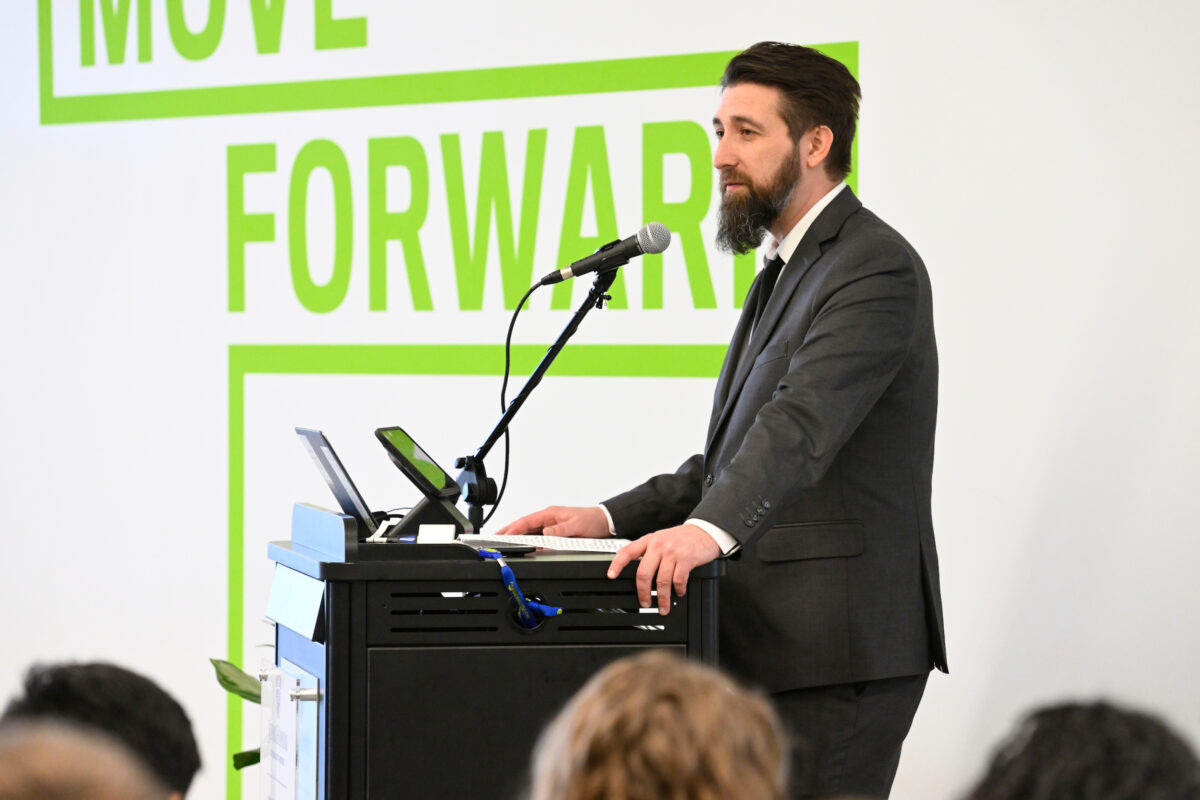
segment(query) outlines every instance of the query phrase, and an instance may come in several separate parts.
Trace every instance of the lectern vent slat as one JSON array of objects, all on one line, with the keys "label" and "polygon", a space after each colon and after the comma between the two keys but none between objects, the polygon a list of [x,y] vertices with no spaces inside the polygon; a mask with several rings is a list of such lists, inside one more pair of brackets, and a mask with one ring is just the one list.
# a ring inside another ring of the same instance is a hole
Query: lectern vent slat
[{"label": "lectern vent slat", "polygon": [[587,591],[569,590],[562,591],[563,597],[572,596],[579,596],[583,595],[592,596],[627,596],[629,593],[628,589],[617,589],[615,590],[591,590]]},{"label": "lectern vent slat", "polygon": [[481,608],[495,608],[497,604],[497,594],[486,597],[458,598],[388,598],[383,601],[385,607],[395,609],[410,609],[423,611],[433,609],[460,610],[467,610]]},{"label": "lectern vent slat", "polygon": [[391,609],[389,613],[394,616],[411,615],[494,615],[498,613],[498,609],[493,608],[473,609],[460,609],[446,608],[444,609]]},{"label": "lectern vent slat", "polygon": [[601,625],[587,626],[563,625],[558,629],[565,632],[578,631],[592,631],[597,632],[606,631],[610,632],[617,631],[626,631],[630,632],[639,631],[650,633],[660,633],[666,630],[666,626],[659,625],[631,626],[610,625],[606,626]]},{"label": "lectern vent slat", "polygon": [[436,627],[392,628],[389,631],[394,634],[429,633],[447,633],[460,634],[466,632],[491,632],[497,629],[494,627],[450,627],[440,628]]},{"label": "lectern vent slat", "polygon": [[629,608],[598,609],[596,606],[564,606],[564,614],[595,613],[599,612],[606,613],[634,614],[639,613],[639,608],[635,607]]}]

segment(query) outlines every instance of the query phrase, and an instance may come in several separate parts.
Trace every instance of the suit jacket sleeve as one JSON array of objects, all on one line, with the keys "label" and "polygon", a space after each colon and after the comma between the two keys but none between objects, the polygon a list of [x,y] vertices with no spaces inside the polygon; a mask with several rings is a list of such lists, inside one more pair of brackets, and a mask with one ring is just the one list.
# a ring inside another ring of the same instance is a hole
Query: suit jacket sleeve
[{"label": "suit jacket sleeve", "polygon": [[636,488],[603,502],[609,512],[618,536],[632,538],[667,527],[678,525],[685,521],[700,500],[701,494],[703,463],[703,454],[695,454],[688,459],[673,473],[666,473],[652,478]]},{"label": "suit jacket sleeve", "polygon": [[779,510],[821,479],[842,447],[895,378],[911,347],[917,322],[918,288],[915,254],[899,239],[872,239],[870,248],[862,246],[826,255],[842,261],[826,272],[825,285],[813,300],[810,323],[794,351],[787,355],[786,370],[768,398],[738,397],[735,402],[762,403],[736,451],[690,515],[725,528],[746,547],[771,525]]}]

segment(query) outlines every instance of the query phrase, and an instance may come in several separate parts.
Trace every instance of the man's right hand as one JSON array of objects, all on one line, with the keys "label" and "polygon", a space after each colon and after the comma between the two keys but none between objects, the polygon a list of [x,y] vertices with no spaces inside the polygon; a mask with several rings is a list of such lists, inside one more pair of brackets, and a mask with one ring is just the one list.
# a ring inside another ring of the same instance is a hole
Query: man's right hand
[{"label": "man's right hand", "polygon": [[555,536],[593,538],[606,538],[611,536],[605,512],[598,507],[569,507],[551,506],[520,518],[495,531],[494,535],[540,534]]}]

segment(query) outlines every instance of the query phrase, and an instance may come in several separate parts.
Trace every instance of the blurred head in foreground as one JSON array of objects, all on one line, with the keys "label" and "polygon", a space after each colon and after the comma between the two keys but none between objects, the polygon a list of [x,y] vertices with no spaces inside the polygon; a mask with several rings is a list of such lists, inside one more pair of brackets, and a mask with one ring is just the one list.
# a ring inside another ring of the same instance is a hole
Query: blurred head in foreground
[{"label": "blurred head in foreground", "polygon": [[150,679],[116,665],[100,663],[73,663],[31,667],[26,676],[23,694],[10,702],[0,722],[59,721],[84,728],[96,729],[115,738],[139,758],[176,797],[183,797],[200,766],[200,757],[189,719],[179,703]]},{"label": "blurred head in foreground", "polygon": [[984,777],[967,795],[968,800],[1059,800],[1200,800],[1200,763],[1187,744],[1158,718],[1142,713],[1121,709],[1102,701],[1089,704],[1072,703],[1041,708],[1030,713],[998,748]]},{"label": "blurred head in foreground", "polygon": [[18,722],[5,725],[0,731],[0,800],[164,800],[169,794],[136,756],[115,739],[94,729],[85,729],[54,722]]},{"label": "blurred head in foreground", "polygon": [[572,698],[542,734],[533,756],[530,798],[536,800],[777,800],[784,796],[788,753],[782,727],[773,709],[762,696],[740,688],[718,672],[659,650],[620,660],[600,671]]}]

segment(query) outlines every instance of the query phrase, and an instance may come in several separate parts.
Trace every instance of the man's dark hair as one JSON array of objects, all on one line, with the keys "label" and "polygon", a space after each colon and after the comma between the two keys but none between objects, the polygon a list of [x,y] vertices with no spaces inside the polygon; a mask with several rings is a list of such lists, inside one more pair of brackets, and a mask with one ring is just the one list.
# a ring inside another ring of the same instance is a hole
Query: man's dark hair
[{"label": "man's dark hair", "polygon": [[0,722],[46,720],[57,720],[100,730],[114,737],[136,754],[169,789],[185,794],[200,766],[200,757],[189,719],[179,703],[150,679],[118,666],[103,662],[32,666],[26,675],[23,695],[10,701]]},{"label": "man's dark hair", "polygon": [[851,170],[851,157],[861,94],[859,83],[842,63],[811,48],[774,42],[760,42],[734,57],[727,66],[720,83],[722,90],[738,84],[751,83],[774,87],[783,94],[783,102],[779,112],[787,125],[792,139],[797,142],[805,132],[822,124],[833,132],[833,142],[825,165],[827,174],[834,179],[843,179]]},{"label": "man's dark hair", "polygon": [[968,800],[1158,800],[1197,800],[1200,796],[1200,763],[1188,744],[1156,717],[1143,713],[1122,709],[1102,701],[1089,704],[1064,704],[1038,709],[1029,714],[997,751],[984,777],[967,796]]}]

